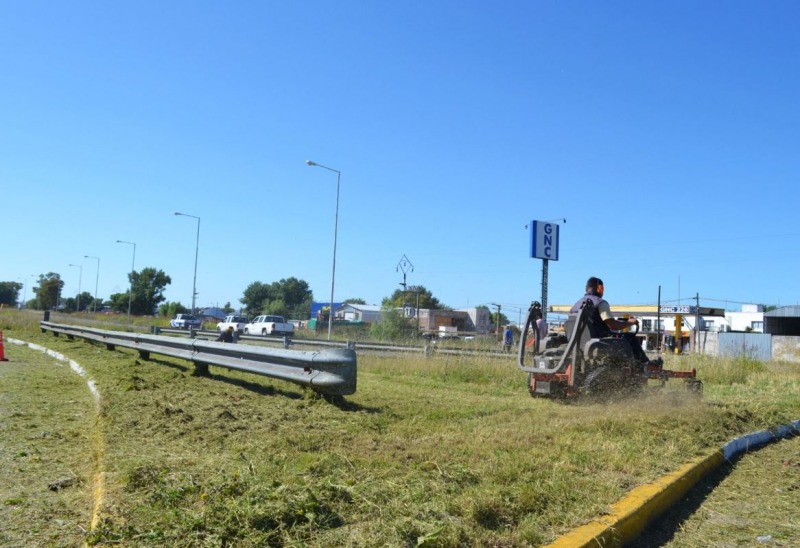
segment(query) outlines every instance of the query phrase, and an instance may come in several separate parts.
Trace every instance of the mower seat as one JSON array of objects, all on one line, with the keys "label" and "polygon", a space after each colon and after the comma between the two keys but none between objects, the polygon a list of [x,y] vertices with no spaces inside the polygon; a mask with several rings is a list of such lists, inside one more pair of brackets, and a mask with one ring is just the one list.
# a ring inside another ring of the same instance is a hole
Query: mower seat
[{"label": "mower seat", "polygon": [[[629,343],[625,340],[614,336],[598,338],[592,338],[588,322],[580,334],[580,341],[584,359],[591,364],[599,361],[626,362],[634,359],[634,355]],[[578,320],[579,314],[569,314],[568,318],[565,323],[565,333],[572,333],[575,324]]]},{"label": "mower seat", "polygon": [[634,361],[634,355],[629,343],[624,338],[610,337],[606,337],[598,339],[591,339],[583,346],[585,359],[592,361],[604,361],[609,360],[615,362],[626,362]]}]

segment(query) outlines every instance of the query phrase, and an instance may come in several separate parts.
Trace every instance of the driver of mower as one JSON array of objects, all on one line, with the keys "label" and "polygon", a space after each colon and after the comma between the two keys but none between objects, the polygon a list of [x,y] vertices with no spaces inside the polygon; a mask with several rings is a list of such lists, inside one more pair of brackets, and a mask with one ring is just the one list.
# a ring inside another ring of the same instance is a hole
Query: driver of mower
[{"label": "driver of mower", "polygon": [[639,323],[637,318],[629,318],[625,320],[617,320],[612,316],[609,303],[603,299],[604,290],[603,281],[596,277],[590,277],[587,282],[585,290],[586,294],[577,301],[573,306],[570,313],[577,314],[580,310],[581,306],[586,300],[590,300],[594,306],[593,314],[588,323],[591,338],[620,337],[626,340],[629,344],[636,360],[645,365],[651,362],[644,351],[637,341],[634,333],[614,333],[613,331],[624,329]]}]

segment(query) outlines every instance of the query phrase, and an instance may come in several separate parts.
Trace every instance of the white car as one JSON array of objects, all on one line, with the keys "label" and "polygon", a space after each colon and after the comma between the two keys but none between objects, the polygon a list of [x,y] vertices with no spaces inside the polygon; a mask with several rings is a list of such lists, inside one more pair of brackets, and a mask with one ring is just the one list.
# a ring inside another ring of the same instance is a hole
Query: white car
[{"label": "white car", "polygon": [[170,321],[170,327],[176,329],[202,329],[202,320],[191,314],[177,314],[175,318]]},{"label": "white car", "polygon": [[217,331],[222,332],[228,329],[231,325],[237,333],[243,333],[244,329],[248,322],[247,316],[229,315],[221,322],[217,326]]},{"label": "white car", "polygon": [[285,321],[282,316],[270,315],[262,315],[255,318],[244,327],[244,333],[251,335],[293,335],[294,331],[294,325]]}]

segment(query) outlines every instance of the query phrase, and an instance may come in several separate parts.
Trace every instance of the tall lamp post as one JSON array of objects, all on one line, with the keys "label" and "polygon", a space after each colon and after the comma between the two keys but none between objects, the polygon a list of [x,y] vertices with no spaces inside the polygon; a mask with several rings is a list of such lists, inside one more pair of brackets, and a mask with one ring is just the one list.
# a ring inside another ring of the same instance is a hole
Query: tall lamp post
[{"label": "tall lamp post", "polygon": [[79,283],[76,304],[76,312],[80,312],[80,295],[81,291],[82,271],[82,265],[73,264],[69,264],[69,266],[74,267],[78,267],[79,269]]},{"label": "tall lamp post", "polygon": [[132,287],[133,275],[135,271],[134,265],[135,263],[136,243],[127,241],[117,240],[117,243],[121,243],[128,244],[133,246],[133,252],[131,272],[130,278],[129,289],[129,301],[127,317],[128,323],[130,324],[131,307],[132,297]]},{"label": "tall lamp post", "polygon": [[338,232],[338,220],[339,198],[340,181],[341,171],[307,160],[306,162],[308,166],[314,167],[318,167],[337,173],[336,206],[335,213],[334,236],[332,273],[330,300],[330,311],[328,323],[328,340],[331,340],[332,327],[334,295],[336,260],[336,255]]},{"label": "tall lamp post", "polygon": [[[24,291],[23,302],[23,307],[26,308],[27,308],[26,298],[27,296],[27,284]],[[31,279],[35,278],[35,275],[29,275],[28,278]],[[38,296],[37,294],[37,298],[38,300]],[[33,288],[32,291],[33,293]]]},{"label": "tall lamp post", "polygon": [[96,313],[96,306],[98,287],[99,276],[99,272],[100,258],[92,256],[85,255],[84,258],[91,258],[97,260],[96,273],[96,280],[95,289],[92,306],[92,311]]},{"label": "tall lamp post", "polygon": [[199,249],[200,218],[200,217],[188,214],[178,212],[174,212],[176,216],[184,216],[193,218],[197,220],[196,250],[195,259],[194,270],[194,274],[192,296],[191,313],[195,315],[195,301],[197,293],[196,290],[196,283],[197,265]]}]

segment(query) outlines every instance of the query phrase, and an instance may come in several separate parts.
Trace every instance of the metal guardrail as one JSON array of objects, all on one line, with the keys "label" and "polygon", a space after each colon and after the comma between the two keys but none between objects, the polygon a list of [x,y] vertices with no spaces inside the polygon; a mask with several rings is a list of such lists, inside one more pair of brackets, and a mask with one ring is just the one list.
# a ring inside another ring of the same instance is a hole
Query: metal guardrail
[{"label": "metal guardrail", "polygon": [[313,351],[265,348],[251,345],[241,345],[170,336],[111,331],[44,321],[39,323],[42,332],[51,331],[56,336],[63,334],[70,339],[77,337],[94,341],[105,345],[111,351],[117,346],[137,350],[141,358],[147,360],[151,353],[183,359],[193,362],[197,374],[207,375],[209,365],[253,373],[306,386],[321,394],[341,396],[355,393],[357,381],[357,360],[354,348],[335,348]]},{"label": "metal guardrail", "polygon": [[[391,343],[330,341],[318,339],[304,339],[297,336],[291,337],[263,335],[247,335],[239,334],[238,341],[248,341],[279,345],[288,348],[292,346],[340,348],[351,348],[372,353],[392,353],[397,352],[447,355],[462,355],[507,358],[513,355],[499,350],[449,347],[438,344],[414,345],[403,345]],[[218,332],[208,331],[195,331],[193,334],[184,330],[159,328],[157,332],[188,336],[194,336],[201,339],[212,340],[218,336]]]}]

